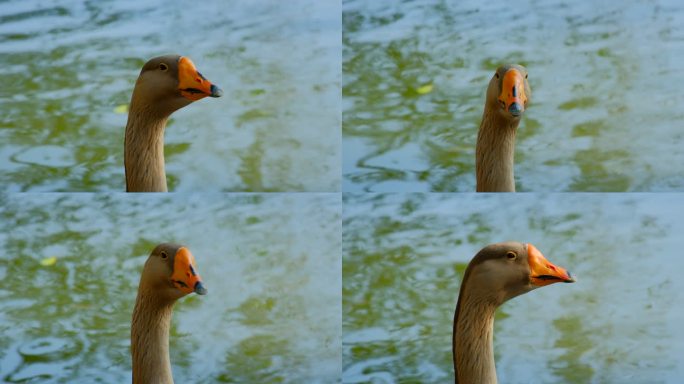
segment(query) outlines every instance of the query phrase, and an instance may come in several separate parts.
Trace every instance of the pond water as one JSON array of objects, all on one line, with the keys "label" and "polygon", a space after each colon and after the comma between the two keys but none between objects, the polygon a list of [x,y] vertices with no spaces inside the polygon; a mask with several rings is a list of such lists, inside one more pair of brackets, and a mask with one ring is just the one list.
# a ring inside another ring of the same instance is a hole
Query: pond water
[{"label": "pond water", "polygon": [[684,282],[679,276],[684,264],[682,257],[684,196],[673,194],[572,194],[499,196],[463,195],[345,195],[343,222],[343,383],[453,383],[451,341],[453,316],[461,279],[468,261],[488,243],[512,240],[531,242],[553,263],[568,268],[578,280],[575,284],[554,284],[534,291],[505,303],[497,312],[494,341],[498,375],[501,383],[679,383],[684,375],[684,328],[684,308]]},{"label": "pond water", "polygon": [[330,383],[340,380],[341,301],[341,202],[338,195],[326,194],[291,195],[184,195],[150,196],[63,194],[25,194],[0,197],[0,320],[0,383],[122,383],[131,381],[130,322],[142,266],[155,245],[161,242],[185,243],[196,257],[198,268],[208,290],[207,296],[189,295],[175,305],[170,341],[171,360],[176,383]]},{"label": "pond water", "polygon": [[180,0],[69,2],[49,2],[34,0],[0,1],[0,76],[4,79],[0,95],[0,181],[4,191],[121,191],[125,189],[122,145],[127,116],[119,107],[129,103],[133,86],[143,64],[150,58],[171,52],[189,56],[205,76],[224,90],[223,98],[204,99],[175,113],[166,129],[165,150],[170,191],[335,191],[340,189],[341,7],[338,1],[296,0],[292,1],[262,0],[243,2],[203,1],[190,4]]},{"label": "pond water", "polygon": [[485,89],[498,64],[517,62],[528,67],[532,98],[517,133],[516,168],[517,190],[525,191],[684,191],[683,171],[672,164],[684,164],[684,136],[682,129],[684,94],[679,90],[680,64],[684,56],[684,4],[676,0],[633,1],[598,1],[527,0],[514,2],[469,0],[450,2],[438,0],[392,1],[343,0],[343,191],[370,191],[380,192],[475,191],[474,158],[476,137],[483,110]]}]

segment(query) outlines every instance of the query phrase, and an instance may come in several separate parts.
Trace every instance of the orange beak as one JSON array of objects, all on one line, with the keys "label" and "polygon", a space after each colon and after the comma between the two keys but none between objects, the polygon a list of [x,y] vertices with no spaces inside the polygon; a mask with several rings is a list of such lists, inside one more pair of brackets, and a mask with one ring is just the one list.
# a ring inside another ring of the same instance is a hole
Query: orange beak
[{"label": "orange beak", "polygon": [[201,278],[197,272],[195,258],[187,248],[181,247],[177,252],[175,256],[173,274],[172,272],[171,280],[175,287],[187,294],[194,292],[203,296],[208,291],[203,286]]},{"label": "orange beak", "polygon": [[208,96],[213,97],[220,97],[223,93],[223,91],[204,77],[197,69],[192,61],[187,57],[182,57],[180,58],[178,66],[178,73],[179,83],[178,88],[181,93],[181,95],[190,100],[196,101]]},{"label": "orange beak", "polygon": [[508,70],[504,75],[501,88],[501,92],[498,99],[506,110],[510,112],[513,116],[518,117],[523,114],[527,101],[527,97],[525,89],[525,80],[523,74],[517,69],[513,68]]},{"label": "orange beak", "polygon": [[561,267],[556,266],[548,261],[540,251],[536,247],[531,244],[527,244],[528,252],[528,261],[531,273],[530,279],[532,284],[538,286],[544,286],[559,282],[570,283],[575,282],[575,280],[567,270]]}]

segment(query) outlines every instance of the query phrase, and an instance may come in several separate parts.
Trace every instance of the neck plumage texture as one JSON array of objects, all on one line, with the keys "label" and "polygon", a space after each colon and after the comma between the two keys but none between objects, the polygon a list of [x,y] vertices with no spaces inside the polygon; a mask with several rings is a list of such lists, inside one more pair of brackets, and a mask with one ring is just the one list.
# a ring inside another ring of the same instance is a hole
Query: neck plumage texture
[{"label": "neck plumage texture", "polygon": [[146,105],[137,105],[134,97],[129,114],[125,137],[125,167],[127,192],[167,192],[167,187],[164,160],[164,132],[168,116],[155,113],[154,109]]},{"label": "neck plumage texture", "polygon": [[519,119],[513,120],[506,119],[494,111],[488,106],[485,110],[478,134],[476,153],[477,192],[515,192],[514,169],[514,162],[515,140]]},{"label": "neck plumage texture", "polygon": [[133,314],[131,332],[131,346],[133,369],[133,384],[155,383],[160,384],[173,384],[172,373],[169,354],[169,333],[174,301],[162,300],[147,287],[141,286],[139,290]]},{"label": "neck plumage texture", "polygon": [[497,306],[495,301],[467,287],[465,281],[460,293],[454,319],[452,344],[455,375],[455,383],[466,384],[476,383],[481,384],[496,384],[497,380],[493,348],[493,332],[494,316]]}]

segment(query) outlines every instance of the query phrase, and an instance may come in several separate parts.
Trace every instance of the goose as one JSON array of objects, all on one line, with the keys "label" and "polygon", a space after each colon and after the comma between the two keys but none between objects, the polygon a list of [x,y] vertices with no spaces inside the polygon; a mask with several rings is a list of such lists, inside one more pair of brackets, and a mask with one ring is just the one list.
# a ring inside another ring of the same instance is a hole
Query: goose
[{"label": "goose", "polygon": [[514,157],[516,132],[522,115],[527,107],[531,93],[527,79],[528,75],[527,71],[522,65],[508,64],[498,68],[489,83],[487,90],[484,111],[480,127],[478,133],[476,151],[476,168],[477,192],[515,192],[514,169]]},{"label": "goose", "polygon": [[154,383],[159,384],[173,384],[172,373],[169,354],[169,332],[173,308],[176,301],[186,295],[194,292],[204,296],[207,292],[197,271],[195,259],[187,247],[178,244],[164,243],[155,247],[145,263],[141,277],[131,323],[132,384]]},{"label": "goose", "polygon": [[467,266],[461,286],[454,317],[452,347],[455,383],[468,384],[497,384],[493,345],[493,335],[494,315],[497,308],[506,301],[537,288],[559,282],[570,283],[575,281],[568,271],[549,262],[534,245],[515,242],[507,242],[488,245],[480,251]]},{"label": "goose", "polygon": [[189,57],[177,55],[166,55],[151,59],[144,65],[136,82],[131,99],[124,141],[124,161],[127,192],[167,192],[167,186],[164,161],[164,132],[168,117],[175,111],[207,96],[220,97],[224,92],[204,77],[197,69]]}]

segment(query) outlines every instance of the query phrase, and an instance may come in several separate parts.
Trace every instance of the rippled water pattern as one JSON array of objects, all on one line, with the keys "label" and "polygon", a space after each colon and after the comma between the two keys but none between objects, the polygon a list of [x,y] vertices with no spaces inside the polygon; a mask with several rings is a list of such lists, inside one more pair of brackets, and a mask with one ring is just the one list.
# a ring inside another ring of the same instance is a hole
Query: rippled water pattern
[{"label": "rippled water pattern", "polygon": [[224,90],[223,98],[202,100],[174,114],[165,133],[168,186],[173,191],[335,191],[340,189],[340,110],[341,14],[339,1],[296,0],[292,1],[262,0],[235,2],[211,1],[102,1],[70,2],[27,0],[0,1],[0,112],[0,191],[124,191],[123,136],[127,117],[114,109],[129,102],[135,81],[145,60],[162,54],[177,53],[191,57],[201,72]]},{"label": "rippled water pattern", "polygon": [[494,345],[500,383],[679,383],[684,375],[684,331],[681,326],[684,312],[680,304],[684,299],[684,282],[676,277],[684,265],[681,253],[682,216],[684,212],[684,196],[671,194],[618,195],[614,194],[485,196],[466,195],[454,196],[411,194],[407,195],[349,195],[345,196],[343,234],[343,383],[453,383],[451,340],[453,316],[460,284],[467,263],[485,244],[510,240],[531,242],[552,262],[569,269],[578,281],[574,284],[557,284],[539,289],[505,303],[496,314]]},{"label": "rippled water pattern", "polygon": [[[170,341],[171,360],[176,383],[335,383],[340,377],[341,304],[340,297],[341,204],[338,195],[204,196],[110,196],[30,194],[0,197],[0,340],[0,383],[130,383],[130,321],[142,267],[152,248],[159,242],[180,242],[191,248],[208,292],[207,296],[189,295],[175,305]],[[55,257],[54,265],[41,265],[41,261]]]},{"label": "rippled water pattern", "polygon": [[684,96],[680,90],[680,68],[684,53],[684,4],[676,0],[648,1],[522,1],[512,2],[471,0],[447,2],[439,0],[395,1],[343,0],[343,191],[475,191],[474,158],[476,137],[483,110],[485,89],[497,65],[514,61],[528,67],[532,98],[518,131],[515,169],[517,190],[525,191],[684,191],[684,179],[679,165],[684,164],[684,138],[682,128]]}]

